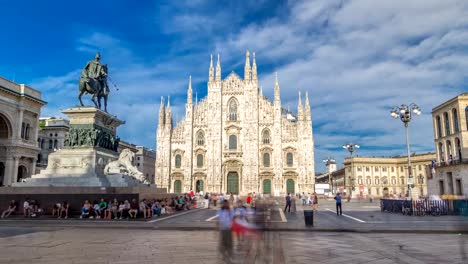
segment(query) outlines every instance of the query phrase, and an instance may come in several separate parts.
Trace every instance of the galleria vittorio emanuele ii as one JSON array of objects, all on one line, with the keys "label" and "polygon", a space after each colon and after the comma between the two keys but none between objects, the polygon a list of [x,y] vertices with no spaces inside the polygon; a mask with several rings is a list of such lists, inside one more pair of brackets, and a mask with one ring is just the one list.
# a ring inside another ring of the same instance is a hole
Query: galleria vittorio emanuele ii
[{"label": "galleria vittorio emanuele ii", "polygon": [[313,192],[315,179],[314,164],[314,146],[310,106],[307,92],[305,93],[304,106],[299,92],[297,115],[292,113],[282,107],[280,96],[280,85],[277,77],[275,81],[273,103],[263,95],[258,79],[255,53],[252,57],[252,66],[250,62],[250,54],[247,50],[245,58],[244,77],[242,78],[234,72],[222,79],[220,58],[218,54],[217,66],[213,68],[213,58],[210,63],[207,87],[207,96],[199,102],[193,102],[193,93],[190,79],[188,88],[185,118],[174,125],[170,104],[161,100],[157,138],[156,185],[175,193],[197,191],[242,194],[259,193],[277,195],[286,193]]}]

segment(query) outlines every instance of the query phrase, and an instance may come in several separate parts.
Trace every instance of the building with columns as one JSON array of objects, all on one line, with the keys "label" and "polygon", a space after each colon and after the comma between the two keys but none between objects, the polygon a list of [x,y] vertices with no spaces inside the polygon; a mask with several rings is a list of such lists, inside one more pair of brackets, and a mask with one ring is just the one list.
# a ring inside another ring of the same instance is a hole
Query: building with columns
[{"label": "building with columns", "polygon": [[135,155],[135,165],[138,169],[141,172],[145,175],[151,184],[155,184],[155,169],[156,157],[156,153],[154,150],[141,146],[137,146],[137,151]]},{"label": "building with columns", "polygon": [[38,145],[40,149],[40,152],[38,156],[36,166],[36,170],[34,174],[39,174],[41,169],[46,169],[48,162],[48,158],[49,154],[59,149],[63,148],[66,135],[68,134],[69,128],[69,120],[61,118],[49,117],[44,117],[39,119],[39,124]]},{"label": "building with columns", "polygon": [[199,102],[193,103],[191,77],[188,84],[185,117],[174,126],[169,98],[166,104],[161,98],[157,134],[156,183],[159,187],[167,188],[169,192],[187,192],[191,190],[208,192],[246,194],[250,192],[278,195],[287,193],[310,192],[314,190],[315,177],[314,164],[314,145],[311,114],[308,93],[305,93],[304,104],[299,93],[297,114],[295,115],[282,107],[280,96],[280,88],[278,76],[275,81],[273,101],[269,101],[263,94],[258,81],[255,53],[250,63],[250,53],[246,52],[243,78],[233,72],[223,79],[219,54],[215,69],[211,58],[208,74],[207,96]]},{"label": "building with columns", "polygon": [[40,149],[37,142],[38,137],[40,109],[46,104],[41,98],[41,92],[23,84],[18,84],[0,77],[0,186],[10,186],[13,182],[17,182],[34,174],[37,160]]},{"label": "building with columns", "polygon": [[447,101],[436,107],[432,111],[434,135],[434,139],[437,156],[436,164],[434,164],[433,177],[429,182],[429,193],[432,194],[442,195],[446,194],[463,196],[468,194],[468,93],[464,93]]},{"label": "building with columns", "polygon": [[[375,197],[384,197],[390,195],[406,195],[408,188],[408,175],[407,156],[383,157],[367,157],[353,156],[355,157],[345,159],[343,168],[337,170],[334,162],[326,161],[327,173],[317,176],[316,182],[325,183],[329,183],[333,193],[351,193],[352,197],[373,195]],[[430,178],[430,166],[435,157],[435,153],[424,153],[420,154],[411,154],[412,170],[412,174],[414,178],[414,187],[420,196],[425,196],[428,194],[427,185],[427,179]]]}]

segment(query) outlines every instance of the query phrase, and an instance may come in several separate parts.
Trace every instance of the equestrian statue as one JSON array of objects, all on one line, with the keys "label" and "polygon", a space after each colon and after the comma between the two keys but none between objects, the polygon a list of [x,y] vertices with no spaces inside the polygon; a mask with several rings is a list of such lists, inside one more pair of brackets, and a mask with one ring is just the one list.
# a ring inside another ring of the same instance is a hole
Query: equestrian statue
[{"label": "equestrian statue", "polygon": [[94,103],[95,107],[101,109],[101,99],[104,99],[104,111],[107,112],[107,101],[110,90],[107,83],[108,71],[107,64],[102,64],[100,61],[100,53],[96,53],[94,60],[88,62],[81,72],[81,76],[79,82],[79,93],[78,98],[82,107],[84,105],[81,98],[83,94],[88,94],[93,95],[91,99]]}]

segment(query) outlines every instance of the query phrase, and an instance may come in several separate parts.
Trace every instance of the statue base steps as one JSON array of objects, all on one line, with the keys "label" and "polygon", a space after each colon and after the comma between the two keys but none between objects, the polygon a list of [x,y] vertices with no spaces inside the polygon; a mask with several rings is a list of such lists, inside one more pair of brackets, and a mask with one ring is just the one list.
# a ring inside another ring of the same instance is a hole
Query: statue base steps
[{"label": "statue base steps", "polygon": [[78,147],[76,148],[62,149],[50,154],[47,168],[38,174],[31,177],[24,182],[14,183],[13,187],[28,187],[49,186],[72,187],[76,186],[89,187],[132,187],[145,186],[148,184],[144,184],[130,176],[122,174],[118,171],[107,175],[104,174],[104,167],[109,163],[118,159],[118,153],[105,149],[93,147]]}]

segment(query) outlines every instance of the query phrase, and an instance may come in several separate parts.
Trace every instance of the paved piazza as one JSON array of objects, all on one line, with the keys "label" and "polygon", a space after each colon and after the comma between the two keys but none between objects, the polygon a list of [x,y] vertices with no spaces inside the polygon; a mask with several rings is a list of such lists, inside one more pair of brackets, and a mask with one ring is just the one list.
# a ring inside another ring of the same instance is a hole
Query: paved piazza
[{"label": "paved piazza", "polygon": [[[218,235],[217,231],[170,231],[119,229],[89,229],[83,228],[55,229],[8,229],[0,228],[0,235],[0,263],[223,263],[217,253]],[[262,243],[246,240],[241,244],[236,243],[234,263],[412,263],[466,263],[468,250],[467,236],[455,234],[438,235],[378,234],[294,232],[269,232],[262,235],[268,239]]]}]

